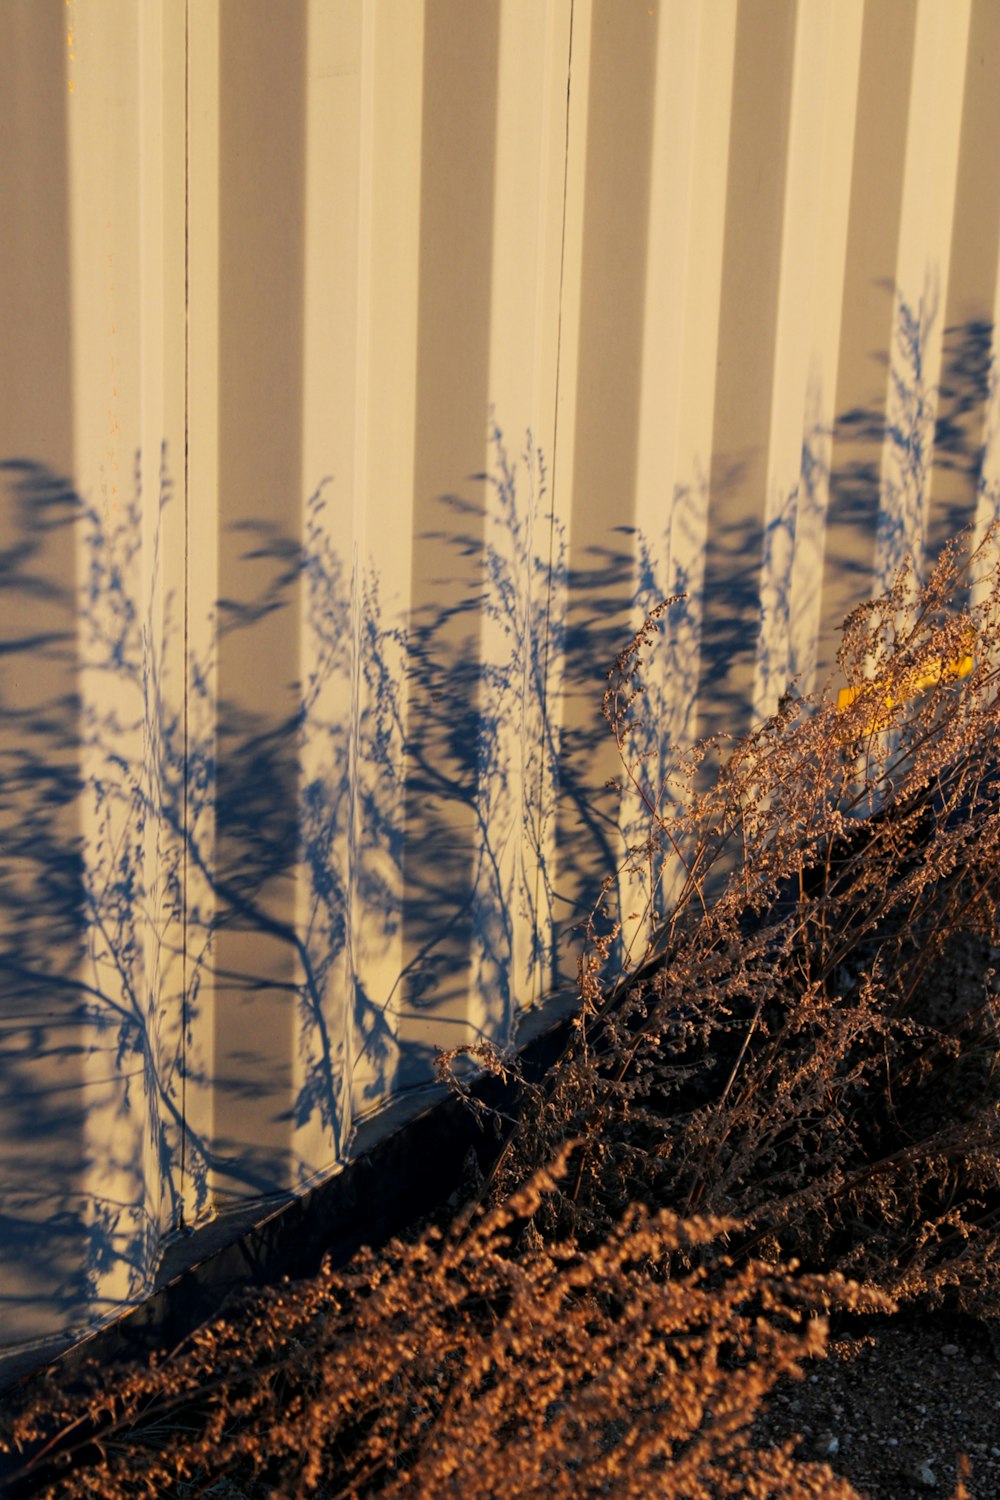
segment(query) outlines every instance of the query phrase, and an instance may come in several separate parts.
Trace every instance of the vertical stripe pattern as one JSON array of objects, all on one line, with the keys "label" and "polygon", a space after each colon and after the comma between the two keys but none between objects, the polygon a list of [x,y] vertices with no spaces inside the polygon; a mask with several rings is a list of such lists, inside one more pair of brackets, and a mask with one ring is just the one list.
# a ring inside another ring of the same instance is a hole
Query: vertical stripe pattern
[{"label": "vertical stripe pattern", "polygon": [[618,886],[628,943],[642,890],[620,868],[644,827],[635,800],[607,785],[618,765],[600,706],[608,667],[653,605],[677,593],[649,661],[641,748],[669,758],[705,733],[741,734],[788,688],[831,692],[842,618],[909,560],[920,573],[964,525],[991,521],[1000,504],[1000,414],[995,358],[1000,249],[1000,24],[993,0],[302,0],[147,0],[141,7],[9,0],[0,17],[0,287],[5,335],[0,357],[0,1325],[4,1349],[71,1340],[149,1293],[164,1245],[217,1215],[262,1212],[337,1171],[365,1141],[430,1098],[437,1050],[516,1038],[554,996],[572,997],[581,924],[605,879]]}]

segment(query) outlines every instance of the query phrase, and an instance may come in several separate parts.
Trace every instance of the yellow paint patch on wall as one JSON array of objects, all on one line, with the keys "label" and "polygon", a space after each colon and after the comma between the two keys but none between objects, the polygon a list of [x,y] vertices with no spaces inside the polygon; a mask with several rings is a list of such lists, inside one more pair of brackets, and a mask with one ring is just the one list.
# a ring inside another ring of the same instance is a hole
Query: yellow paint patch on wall
[{"label": "yellow paint patch on wall", "polygon": [[934,658],[902,677],[889,693],[884,680],[875,679],[841,689],[838,693],[837,704],[838,712],[844,712],[860,699],[869,700],[872,708],[870,720],[866,724],[866,732],[872,732],[886,726],[893,708],[938,685],[957,682],[968,677],[974,668],[973,644],[974,638],[971,630],[964,633],[962,643],[964,650],[961,656],[949,659],[942,657]]}]

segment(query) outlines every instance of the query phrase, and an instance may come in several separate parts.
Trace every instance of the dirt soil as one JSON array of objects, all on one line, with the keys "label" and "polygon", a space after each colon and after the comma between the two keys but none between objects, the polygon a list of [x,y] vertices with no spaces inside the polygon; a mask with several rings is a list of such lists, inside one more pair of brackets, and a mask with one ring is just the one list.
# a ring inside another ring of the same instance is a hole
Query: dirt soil
[{"label": "dirt soil", "polygon": [[960,1454],[968,1459],[967,1490],[973,1500],[1000,1500],[1000,1329],[968,1318],[903,1310],[893,1317],[855,1318],[832,1326],[828,1358],[810,1363],[804,1381],[781,1381],[754,1433],[770,1445],[801,1434],[797,1453],[804,1458],[824,1460],[869,1500],[903,1500],[922,1495],[952,1496],[958,1478]]},{"label": "dirt soil", "polygon": [[[756,1431],[775,1444],[798,1432],[803,1438],[796,1451],[803,1457],[824,1460],[869,1500],[904,1500],[921,1495],[953,1496],[962,1454],[967,1462],[966,1487],[971,1500],[1000,1500],[1000,1318],[987,1320],[904,1308],[894,1316],[843,1319],[833,1322],[827,1360],[815,1361],[802,1382],[783,1381],[776,1390]],[[969,934],[959,933],[930,967],[917,1000],[924,1020],[936,1025],[968,1013],[981,1001],[989,967],[1000,972],[1000,950]],[[990,1075],[996,1073],[996,1053],[987,1059]],[[1000,987],[1000,974],[995,974],[990,986],[995,995]]]}]

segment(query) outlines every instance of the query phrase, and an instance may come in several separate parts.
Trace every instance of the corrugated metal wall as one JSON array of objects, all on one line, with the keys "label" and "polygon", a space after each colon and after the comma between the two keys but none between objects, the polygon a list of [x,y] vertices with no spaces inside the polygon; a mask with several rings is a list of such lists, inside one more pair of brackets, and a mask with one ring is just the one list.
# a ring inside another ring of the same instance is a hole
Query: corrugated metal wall
[{"label": "corrugated metal wall", "polygon": [[434,1048],[513,1033],[518,1016],[574,978],[579,914],[638,824],[602,785],[616,769],[600,711],[605,669],[654,601],[682,588],[652,667],[651,718],[664,751],[719,728],[738,732],[771,707],[792,676],[808,692],[831,670],[841,618],[911,554],[920,566],[961,524],[997,512],[1000,469],[994,347],[1000,249],[1000,6],[988,0],[249,0],[0,0],[0,439],[3,683],[0,701],[0,890],[4,944],[0,1056],[0,1344],[91,1327],[148,1289],[165,1236],[229,1206],[301,1188],[346,1159],[362,1120],[429,1079]]}]

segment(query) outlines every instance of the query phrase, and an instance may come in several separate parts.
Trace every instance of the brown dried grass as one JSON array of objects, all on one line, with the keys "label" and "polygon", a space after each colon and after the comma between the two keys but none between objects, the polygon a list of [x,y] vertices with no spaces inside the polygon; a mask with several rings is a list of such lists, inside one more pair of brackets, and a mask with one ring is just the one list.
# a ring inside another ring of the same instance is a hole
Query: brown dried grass
[{"label": "brown dried grass", "polygon": [[[857,693],[847,708],[788,697],[774,717],[733,747],[707,742],[660,774],[638,745],[641,667],[663,605],[616,661],[604,703],[628,785],[649,813],[650,840],[628,857],[652,893],[677,892],[645,951],[612,980],[606,967],[619,933],[611,882],[590,921],[580,971],[581,1007],[568,1048],[540,1086],[522,1081],[519,1120],[481,1188],[450,1224],[425,1227],[309,1281],[251,1294],[169,1356],[73,1387],[51,1376],[5,1427],[0,1449],[25,1455],[21,1478],[43,1496],[486,1496],[845,1497],[855,1493],[825,1466],[754,1446],[751,1427],[776,1381],[823,1354],[828,1313],[924,1301],[990,1317],[1000,1314],[997,1225],[1000,1212],[1000,1079],[995,991],[1000,821],[997,745],[1000,600],[994,532],[969,557],[949,548],[920,593],[904,573],[887,595],[848,617],[840,659]],[[973,640],[976,666],[964,681],[941,669]],[[480,1047],[479,1064],[517,1075],[516,1058]],[[729,751],[715,783],[705,788],[705,766]]]}]

